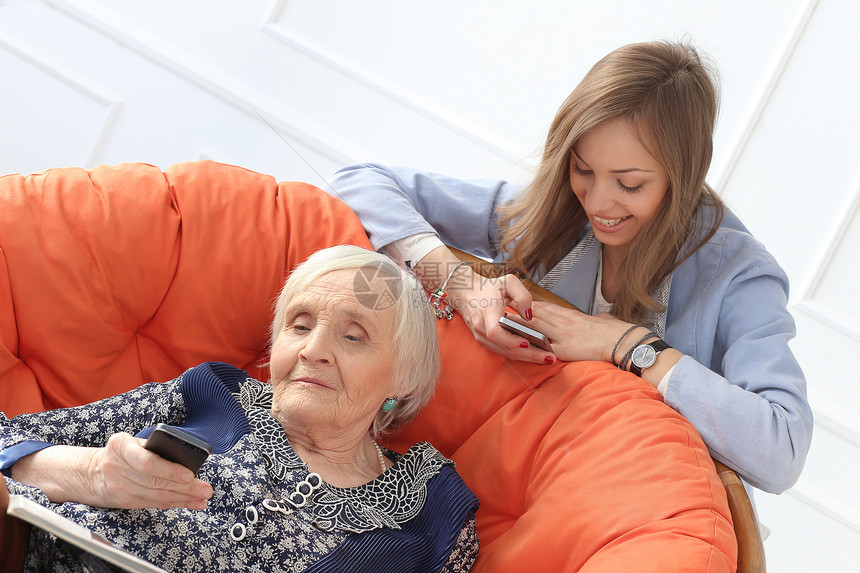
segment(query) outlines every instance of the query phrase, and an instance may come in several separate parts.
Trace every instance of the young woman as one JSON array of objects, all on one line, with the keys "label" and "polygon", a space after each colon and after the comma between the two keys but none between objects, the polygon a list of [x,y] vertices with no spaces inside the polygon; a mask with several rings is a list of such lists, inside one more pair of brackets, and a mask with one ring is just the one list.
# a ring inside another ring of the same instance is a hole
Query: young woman
[{"label": "young woman", "polygon": [[[718,105],[716,85],[694,47],[669,41],[626,45],[600,60],[564,102],[550,128],[540,165],[532,182],[525,187],[500,181],[463,181],[409,169],[364,165],[344,168],[332,179],[330,192],[346,201],[362,220],[374,246],[410,264],[429,290],[443,289],[439,315],[445,315],[446,303],[458,312],[480,340],[508,358],[550,363],[556,360],[606,360],[631,371],[659,389],[665,401],[695,424],[715,458],[736,469],[748,483],[770,492],[782,492],[796,482],[807,456],[813,424],[803,375],[786,342],[795,335],[794,321],[787,310],[788,278],[774,259],[726,207],[704,180],[712,157],[712,138]],[[542,350],[497,325],[507,305],[517,310],[523,322],[547,335],[552,351]],[[476,276],[445,245],[506,263],[511,274],[489,280]],[[517,276],[527,277],[576,306],[579,311],[533,300]]]}]

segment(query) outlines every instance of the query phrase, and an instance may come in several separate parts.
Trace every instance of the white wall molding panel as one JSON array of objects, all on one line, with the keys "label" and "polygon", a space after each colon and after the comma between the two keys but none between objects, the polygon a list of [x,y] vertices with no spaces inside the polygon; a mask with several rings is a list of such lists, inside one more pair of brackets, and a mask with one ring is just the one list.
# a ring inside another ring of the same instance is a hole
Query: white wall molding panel
[{"label": "white wall molding panel", "polygon": [[325,164],[339,165],[347,161],[346,155],[341,151],[347,144],[334,145],[330,142],[338,140],[336,134],[326,132],[319,126],[302,117],[286,118],[272,98],[236,81],[234,77],[221,71],[217,63],[198,58],[194,54],[178,49],[165,38],[137,25],[128,19],[101,9],[98,3],[61,0],[48,0],[47,3],[85,25],[124,46],[130,50],[216,98],[239,111],[246,113],[250,122],[263,122],[281,138],[289,138],[289,146],[307,149],[326,159]]},{"label": "white wall molding panel", "polygon": [[441,127],[465,138],[511,162],[519,161],[520,157],[516,152],[498,147],[488,139],[465,127],[462,118],[446,117],[443,110],[437,110],[431,103],[421,101],[420,94],[403,92],[395,83],[378,77],[354,64],[327,52],[321,44],[325,42],[325,36],[317,36],[316,44],[297,35],[290,25],[289,16],[285,17],[283,12],[286,4],[296,4],[290,0],[275,0],[269,13],[263,23],[262,30],[290,47],[299,51],[323,65],[367,87],[388,99],[395,105],[401,106],[422,115],[432,122],[438,123]]},{"label": "white wall molding panel", "polygon": [[[76,164],[93,167],[113,128],[121,105],[116,96],[78,76],[75,70],[37,55],[37,50],[18,39],[0,37],[0,67],[6,74],[27,77],[27,83],[7,82],[4,87],[5,97],[19,103],[15,113],[10,109],[7,117],[15,116],[15,122],[3,121],[4,140],[3,159],[24,171],[40,170],[51,165]],[[71,149],[62,143],[64,134],[77,133],[83,144]],[[29,135],[33,132],[42,134],[38,139]]]},{"label": "white wall molding panel", "polygon": [[807,0],[797,14],[795,20],[789,27],[785,38],[780,47],[775,51],[777,56],[770,68],[763,76],[765,80],[751,99],[752,104],[747,111],[746,118],[741,122],[742,128],[736,135],[735,141],[729,145],[730,153],[725,169],[717,179],[711,178],[710,183],[718,192],[722,190],[724,183],[731,175],[735,167],[740,160],[753,133],[785,71],[813,15],[819,0]]}]

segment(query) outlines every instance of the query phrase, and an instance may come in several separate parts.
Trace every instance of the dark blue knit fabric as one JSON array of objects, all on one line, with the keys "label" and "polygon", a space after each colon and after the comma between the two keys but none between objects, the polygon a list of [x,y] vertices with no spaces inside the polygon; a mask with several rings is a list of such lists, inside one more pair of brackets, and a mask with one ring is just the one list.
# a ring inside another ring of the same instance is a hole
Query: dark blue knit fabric
[{"label": "dark blue knit fabric", "polygon": [[478,506],[478,499],[464,484],[452,467],[446,466],[428,483],[427,502],[418,516],[402,525],[400,530],[380,529],[349,536],[337,549],[307,569],[306,573],[337,573],[345,571],[371,571],[375,573],[398,573],[440,571],[447,561],[464,524],[473,516]]},{"label": "dark blue knit fabric", "polygon": [[[178,427],[211,445],[213,454],[225,453],[244,436],[250,432],[250,427],[241,406],[232,394],[239,391],[241,382],[247,378],[247,373],[230,365],[218,362],[207,362],[185,372],[182,377],[181,391],[187,410],[187,419]],[[149,436],[154,428],[150,427],[138,433],[138,437],[145,438]]]}]

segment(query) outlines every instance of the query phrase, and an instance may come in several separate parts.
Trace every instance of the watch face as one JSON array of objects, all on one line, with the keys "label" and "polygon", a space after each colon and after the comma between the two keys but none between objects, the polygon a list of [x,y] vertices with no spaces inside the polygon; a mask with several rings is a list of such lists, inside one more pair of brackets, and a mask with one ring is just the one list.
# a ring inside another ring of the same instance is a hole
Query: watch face
[{"label": "watch face", "polygon": [[657,353],[653,347],[647,344],[638,346],[634,351],[632,355],[632,363],[639,368],[642,369],[649,367],[655,363],[656,359]]}]

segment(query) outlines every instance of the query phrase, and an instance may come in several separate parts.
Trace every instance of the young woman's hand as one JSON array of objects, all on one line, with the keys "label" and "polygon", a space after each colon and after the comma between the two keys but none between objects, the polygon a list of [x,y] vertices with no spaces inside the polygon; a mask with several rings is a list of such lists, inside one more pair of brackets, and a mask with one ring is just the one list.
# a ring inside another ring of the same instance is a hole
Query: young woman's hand
[{"label": "young woman's hand", "polygon": [[[609,314],[602,314],[591,316],[575,309],[565,308],[549,302],[533,302],[533,319],[530,326],[546,334],[550,341],[553,350],[560,360],[567,361],[595,360],[600,361],[611,361],[611,353],[617,341],[631,325]],[[620,360],[627,348],[626,346],[616,353],[616,360]],[[632,335],[624,338],[631,338],[631,343],[637,340]],[[642,326],[642,331],[640,335],[649,332]]]},{"label": "young woman's hand", "polygon": [[119,433],[112,436],[104,448],[90,448],[56,445],[19,459],[12,468],[12,477],[18,481],[39,487],[52,502],[60,503],[68,501],[87,504],[97,507],[127,509],[185,507],[192,509],[205,509],[207,500],[214,494],[210,485],[196,478],[190,470],[181,465],[166,460],[143,447],[144,441],[125,433]]},{"label": "young woman's hand", "polygon": [[459,258],[445,247],[439,247],[421,259],[414,269],[428,290],[440,289],[447,280],[444,290],[446,295],[444,304],[450,304],[462,317],[478,341],[495,352],[512,359],[551,364],[556,360],[552,352],[533,347],[523,338],[510,333],[499,325],[499,319],[505,315],[506,307],[515,310],[527,324],[531,317],[532,296],[518,278],[513,275],[489,278],[476,274],[469,265],[457,266],[460,262]]},{"label": "young woman's hand", "polygon": [[556,357],[552,350],[545,350],[532,345],[524,338],[508,331],[499,324],[499,319],[509,314],[505,308],[514,309],[519,315],[508,315],[524,324],[531,326],[532,308],[532,298],[530,293],[518,278],[512,274],[494,278],[486,278],[475,274],[469,269],[473,276],[468,278],[476,285],[468,291],[452,291],[455,307],[471,330],[477,340],[490,349],[510,359],[548,364],[555,363]]},{"label": "young woman's hand", "polygon": [[[533,319],[529,325],[547,335],[556,356],[562,361],[578,361],[589,360],[610,362],[617,365],[634,345],[650,332],[649,328],[625,322],[610,314],[606,313],[590,316],[578,310],[562,307],[551,302],[533,302]],[[669,348],[660,353],[654,365],[642,372],[642,378],[656,388],[667,371],[679,361],[682,355],[679,351]],[[652,342],[657,336],[651,336],[647,340]]]}]

